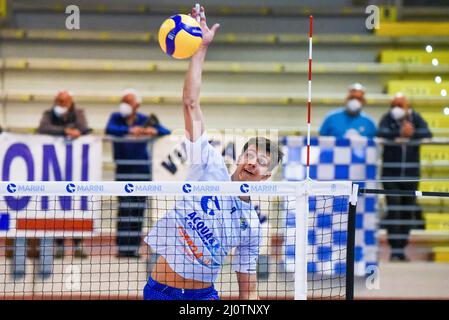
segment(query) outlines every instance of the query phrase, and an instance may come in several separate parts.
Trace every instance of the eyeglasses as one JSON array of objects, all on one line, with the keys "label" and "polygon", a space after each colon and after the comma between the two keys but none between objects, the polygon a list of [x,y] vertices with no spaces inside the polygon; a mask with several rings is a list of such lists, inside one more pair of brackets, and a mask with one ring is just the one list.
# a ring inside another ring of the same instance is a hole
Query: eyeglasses
[{"label": "eyeglasses", "polygon": [[262,155],[256,155],[258,154],[254,151],[248,150],[247,152],[247,156],[248,160],[257,160],[257,161],[261,166],[266,167],[269,165],[269,160],[266,156]]}]

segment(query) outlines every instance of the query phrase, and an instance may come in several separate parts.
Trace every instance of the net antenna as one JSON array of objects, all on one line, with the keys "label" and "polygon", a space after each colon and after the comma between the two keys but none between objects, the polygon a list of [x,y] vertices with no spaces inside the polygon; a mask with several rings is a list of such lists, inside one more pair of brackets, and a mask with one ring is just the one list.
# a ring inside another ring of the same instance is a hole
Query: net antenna
[{"label": "net antenna", "polygon": [[[307,269],[307,257],[303,253],[307,248],[308,239],[307,238],[307,232],[301,232],[301,225],[308,225],[308,219],[309,205],[308,201],[310,193],[307,187],[305,193],[305,197],[300,197],[296,198],[296,206],[304,214],[296,214],[295,221],[296,225],[295,250],[295,285],[294,300],[300,300],[307,299],[307,272],[302,271]],[[307,105],[308,109],[307,124],[307,150],[306,173],[306,184],[310,186],[310,155],[311,103],[312,75],[312,42],[313,20],[313,16],[309,15],[309,49],[308,72],[308,96]]]},{"label": "net antenna", "polygon": [[309,47],[308,70],[308,94],[307,107],[308,111],[307,122],[307,149],[306,172],[306,179],[309,180],[310,178],[310,152],[311,118],[311,111],[312,89],[312,45],[313,23],[313,17],[311,14],[309,17]]}]

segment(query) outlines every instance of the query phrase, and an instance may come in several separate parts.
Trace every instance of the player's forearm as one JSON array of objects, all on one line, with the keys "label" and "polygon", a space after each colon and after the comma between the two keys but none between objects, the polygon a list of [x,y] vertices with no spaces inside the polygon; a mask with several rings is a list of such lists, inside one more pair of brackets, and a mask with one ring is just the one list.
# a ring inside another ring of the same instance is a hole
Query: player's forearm
[{"label": "player's forearm", "polygon": [[260,299],[257,293],[258,292],[250,292],[246,291],[242,292],[242,290],[239,294],[239,300],[258,300]]},{"label": "player's forearm", "polygon": [[185,79],[183,93],[183,100],[184,104],[191,105],[199,105],[199,100],[200,90],[202,78],[202,71],[207,49],[206,47],[202,47],[193,55],[189,64],[189,68]]},{"label": "player's forearm", "polygon": [[200,107],[199,99],[202,77],[202,69],[207,50],[207,47],[201,47],[191,59],[184,84],[183,95],[183,105],[185,121],[185,126],[188,136],[191,141],[195,141],[204,131],[203,116]]},{"label": "player's forearm", "polygon": [[242,300],[259,300],[258,292],[257,287],[257,276],[254,274],[250,274],[237,272],[237,280],[239,284],[239,299]]}]

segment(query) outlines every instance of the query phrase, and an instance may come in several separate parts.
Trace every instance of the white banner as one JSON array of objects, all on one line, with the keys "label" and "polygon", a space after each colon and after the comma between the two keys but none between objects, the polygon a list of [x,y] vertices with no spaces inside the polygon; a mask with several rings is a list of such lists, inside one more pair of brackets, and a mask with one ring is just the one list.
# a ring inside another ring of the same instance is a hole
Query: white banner
[{"label": "white banner", "polygon": [[8,189],[12,196],[2,196],[0,202],[0,236],[14,237],[31,236],[35,237],[50,236],[73,236],[77,237],[90,236],[95,231],[98,221],[96,217],[99,213],[101,203],[92,197],[82,197],[60,196],[56,197],[36,196],[31,196],[14,197],[15,188],[14,182],[27,181],[102,181],[102,142],[101,137],[91,136],[84,136],[74,140],[68,140],[61,137],[55,137],[43,135],[36,135],[1,133],[0,138],[0,159],[1,181],[12,181]]},{"label": "white banner", "polygon": [[[188,169],[186,153],[183,143],[186,138],[182,135],[171,135],[158,139],[153,146],[152,159],[152,173],[153,181],[182,181],[186,179]],[[209,137],[212,144],[221,152],[224,147],[219,139],[213,137]]]}]

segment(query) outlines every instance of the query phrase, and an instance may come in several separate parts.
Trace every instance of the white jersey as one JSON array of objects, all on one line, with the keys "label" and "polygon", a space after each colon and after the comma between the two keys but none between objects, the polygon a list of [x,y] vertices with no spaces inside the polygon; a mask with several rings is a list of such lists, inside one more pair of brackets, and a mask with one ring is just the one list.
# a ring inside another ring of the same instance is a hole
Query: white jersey
[{"label": "white jersey", "polygon": [[[151,246],[153,250],[164,257],[173,270],[184,278],[193,279],[204,282],[214,282],[220,271],[225,258],[230,252],[232,248],[236,248],[235,254],[232,261],[232,269],[238,272],[255,274],[259,250],[260,238],[260,224],[258,215],[251,203],[244,202],[237,197],[209,195],[211,196],[194,196],[177,198],[174,204],[174,208],[156,223],[144,241]],[[203,135],[193,143],[186,139],[185,145],[190,167],[187,177],[187,181],[230,181],[230,177],[223,159],[219,152],[209,144],[207,134]]]}]

